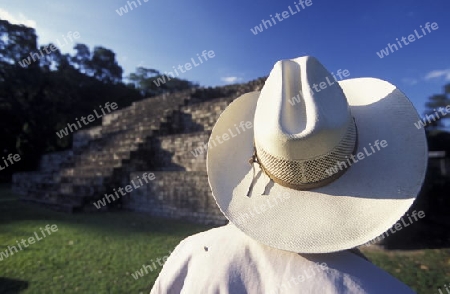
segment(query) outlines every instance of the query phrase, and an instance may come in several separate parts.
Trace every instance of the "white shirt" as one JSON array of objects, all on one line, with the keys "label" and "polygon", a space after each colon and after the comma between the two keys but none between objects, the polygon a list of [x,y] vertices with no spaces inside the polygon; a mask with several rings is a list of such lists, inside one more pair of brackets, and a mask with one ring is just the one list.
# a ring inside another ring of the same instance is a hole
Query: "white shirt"
[{"label": "white shirt", "polygon": [[265,294],[286,293],[391,293],[400,294],[414,292],[395,278],[359,256],[347,251],[325,254],[299,254],[276,249],[261,244],[247,236],[234,226],[230,224],[222,227],[217,228],[188,237],[178,245],[165,264],[150,293],[152,294],[163,293],[209,294],[224,293],[238,294],[245,293]]}]

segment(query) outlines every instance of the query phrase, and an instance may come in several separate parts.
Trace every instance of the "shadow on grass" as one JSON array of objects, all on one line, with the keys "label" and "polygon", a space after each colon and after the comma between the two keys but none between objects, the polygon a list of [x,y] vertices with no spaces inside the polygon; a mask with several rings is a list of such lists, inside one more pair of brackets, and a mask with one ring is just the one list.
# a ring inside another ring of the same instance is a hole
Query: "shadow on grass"
[{"label": "shadow on grass", "polygon": [[0,202],[3,201],[9,201],[14,200],[19,198],[19,196],[13,193],[11,188],[11,184],[7,184],[1,183],[0,186]]},{"label": "shadow on grass", "polygon": [[[65,223],[81,227],[86,227],[106,233],[112,232],[116,235],[122,236],[128,236],[133,233],[150,233],[162,236],[185,235],[207,230],[213,227],[205,225],[193,224],[179,220],[174,220],[154,217],[144,213],[133,212],[129,211],[118,211],[95,213],[80,213],[70,214],[54,211],[38,205],[17,200],[15,201],[0,202],[0,224],[7,224],[26,221],[46,221],[50,224],[56,224]],[[11,193],[10,191],[0,190],[0,195],[6,193]],[[19,232],[25,236],[29,235],[31,232]]]},{"label": "shadow on grass", "polygon": [[383,240],[382,244],[386,250],[409,250],[432,249],[450,248],[450,227],[448,226],[432,222],[425,217],[424,219],[398,231]]},{"label": "shadow on grass", "polygon": [[[434,195],[430,191],[427,184],[425,184],[414,203],[400,220],[389,230],[382,235],[386,238],[379,243],[387,250],[410,250],[433,249],[443,249],[450,248],[450,213],[440,214],[430,206],[430,202]],[[417,217],[417,213],[421,211],[426,215],[423,218]],[[449,221],[438,220],[437,216],[441,216]],[[412,215],[415,213],[415,217]]]},{"label": "shadow on grass", "polygon": [[17,294],[24,290],[28,289],[29,283],[26,281],[17,280],[6,278],[0,277],[0,293],[11,294]]},{"label": "shadow on grass", "polygon": [[[0,202],[0,224],[4,224],[25,221],[46,221],[50,224],[54,224],[65,223],[95,230],[99,232],[108,233],[125,237],[135,233],[149,233],[163,237],[176,235],[181,236],[186,236],[198,232],[207,230],[215,226],[193,224],[180,220],[176,220],[154,217],[144,213],[125,211],[118,211],[94,213],[81,213],[69,214],[61,212],[57,212],[34,204],[17,201],[10,201],[6,202]],[[429,249],[450,248],[450,230],[448,226],[432,222],[428,216],[405,227],[384,239],[382,244],[386,250],[408,250]],[[2,194],[13,195],[11,191],[7,189],[0,189],[0,200]],[[33,232],[18,232],[25,237]],[[7,234],[5,228],[2,228],[2,232]]]}]

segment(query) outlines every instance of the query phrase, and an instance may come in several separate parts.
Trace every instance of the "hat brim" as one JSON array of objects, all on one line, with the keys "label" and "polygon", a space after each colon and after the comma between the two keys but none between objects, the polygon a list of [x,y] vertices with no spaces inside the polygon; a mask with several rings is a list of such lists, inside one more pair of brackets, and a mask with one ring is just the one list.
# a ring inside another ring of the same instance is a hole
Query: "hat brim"
[{"label": "hat brim", "polygon": [[[269,181],[256,164],[254,171],[248,161],[253,153],[253,128],[246,128],[241,122],[253,122],[259,92],[254,92],[243,95],[230,104],[221,115],[212,131],[207,158],[208,178],[213,195],[221,211],[235,226],[254,239],[269,246],[284,250],[302,253],[322,253],[340,251],[361,245],[377,237],[387,230],[405,214],[415,199],[423,183],[427,164],[427,145],[424,130],[415,128],[419,117],[414,107],[405,95],[393,85],[385,81],[372,78],[359,78],[338,82],[345,94],[358,129],[358,153],[363,151],[364,158],[355,163],[337,180],[323,187],[306,191],[293,190]],[[374,148],[375,140],[386,140],[385,147]],[[251,196],[246,196],[253,179],[254,183]]]}]

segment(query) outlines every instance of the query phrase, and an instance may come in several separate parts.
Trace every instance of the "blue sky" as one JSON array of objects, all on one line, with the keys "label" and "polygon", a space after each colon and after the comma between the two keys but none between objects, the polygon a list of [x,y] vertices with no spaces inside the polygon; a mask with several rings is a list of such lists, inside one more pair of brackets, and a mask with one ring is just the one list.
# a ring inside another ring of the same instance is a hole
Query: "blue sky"
[{"label": "blue sky", "polygon": [[[412,100],[419,112],[423,113],[423,104],[430,95],[442,92],[442,86],[450,81],[450,17],[450,0],[349,1],[311,0],[311,5],[302,7],[297,1],[245,1],[235,0],[221,1],[191,0],[185,1],[163,0],[134,0],[138,7],[131,10],[126,0],[67,0],[63,2],[55,0],[40,0],[32,1],[18,0],[10,1],[0,0],[0,18],[27,24],[36,28],[40,44],[61,41],[69,31],[78,31],[81,37],[77,41],[91,46],[101,45],[114,50],[126,76],[140,66],[157,69],[163,72],[190,61],[203,51],[213,50],[216,56],[178,76],[208,86],[221,85],[234,82],[245,82],[268,74],[276,61],[306,55],[316,56],[331,72],[346,68],[350,73],[350,78],[369,76],[387,80],[396,85]],[[415,29],[423,36],[382,58],[376,53],[403,36],[413,35]],[[255,35],[250,30],[284,10],[288,12],[287,18]],[[419,29],[428,22],[436,22],[439,28],[424,35]],[[115,11],[128,5],[128,11],[121,16]],[[70,50],[69,46],[64,46],[63,51]],[[297,14],[291,14],[288,6]],[[295,4],[301,9],[297,12]]]}]

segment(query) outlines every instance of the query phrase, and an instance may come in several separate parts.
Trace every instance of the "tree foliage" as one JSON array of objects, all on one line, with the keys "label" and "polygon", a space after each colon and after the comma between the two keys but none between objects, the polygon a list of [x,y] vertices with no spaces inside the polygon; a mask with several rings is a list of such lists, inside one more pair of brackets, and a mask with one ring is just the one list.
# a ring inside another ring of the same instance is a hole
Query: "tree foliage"
[{"label": "tree foliage", "polygon": [[142,67],[138,67],[135,73],[130,74],[128,78],[132,86],[136,88],[140,91],[143,96],[149,97],[160,94],[164,93],[168,93],[191,88],[197,87],[197,85],[189,81],[173,77],[164,76],[160,71],[154,69],[150,69]]},{"label": "tree foliage", "polygon": [[[55,133],[77,118],[90,114],[101,105],[107,102],[116,102],[121,109],[136,101],[160,93],[169,88],[173,91],[193,86],[190,82],[176,79],[160,89],[155,89],[150,80],[160,74],[157,70],[138,68],[136,73],[131,75],[134,86],[126,85],[122,80],[123,70],[116,60],[116,55],[112,50],[99,46],[91,50],[86,44],[74,44],[74,55],[64,54],[55,46],[56,50],[44,51],[47,45],[38,46],[37,37],[35,30],[22,25],[11,24],[4,20],[0,20],[0,157],[12,153],[21,155],[22,160],[17,164],[1,172],[0,178],[17,170],[34,169],[42,153],[62,150],[70,147],[72,140],[71,136],[60,139]],[[101,124],[99,120],[94,122],[85,128]],[[40,58],[31,59],[32,53]],[[27,60],[31,61],[28,65],[22,61]]]},{"label": "tree foliage", "polygon": [[[433,116],[437,118],[427,125],[428,129],[432,129],[441,128],[445,127],[443,121],[450,118],[450,114],[445,110],[450,103],[450,84],[444,85],[444,93],[432,95],[425,104],[425,114],[432,115],[438,112],[438,115]],[[443,112],[448,114],[442,115]],[[441,109],[442,111],[438,110]]]},{"label": "tree foliage", "polygon": [[430,151],[446,151],[448,155],[450,152],[450,134],[448,131],[448,126],[443,123],[450,118],[450,113],[447,113],[447,106],[450,105],[450,84],[444,85],[444,91],[440,94],[436,94],[429,97],[425,104],[425,116],[433,117],[435,119],[426,120],[427,124],[425,128],[428,142],[428,147]]}]

